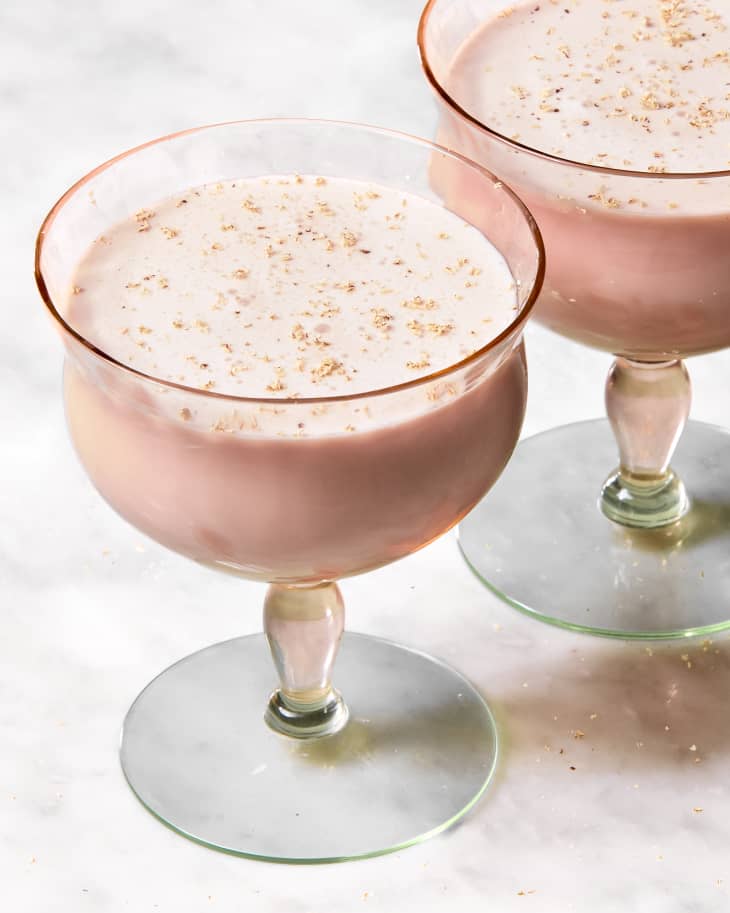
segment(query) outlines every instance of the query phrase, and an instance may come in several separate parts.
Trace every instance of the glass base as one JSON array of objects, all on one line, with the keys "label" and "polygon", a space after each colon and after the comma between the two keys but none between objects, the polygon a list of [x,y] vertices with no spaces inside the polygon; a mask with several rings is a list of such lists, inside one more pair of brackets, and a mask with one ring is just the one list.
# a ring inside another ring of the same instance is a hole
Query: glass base
[{"label": "glass base", "polygon": [[481,579],[508,603],[543,621],[574,630],[614,637],[657,639],[709,634],[730,627],[730,434],[717,426],[688,422],[671,464],[690,495],[690,509],[679,522],[657,529],[632,529],[610,522],[601,512],[597,501],[607,472],[617,462],[617,449],[606,419],[561,426],[521,442],[503,475],[489,494],[459,526],[459,543],[466,560]]},{"label": "glass base", "polygon": [[641,529],[657,529],[673,524],[685,516],[691,505],[683,481],[671,469],[659,479],[641,480],[627,483],[626,476],[618,469],[604,484],[599,502],[602,511],[607,518],[623,526]]},{"label": "glass base", "polygon": [[164,671],[141,692],[127,714],[122,731],[121,762],[126,778],[139,799],[158,818],[182,834],[212,848],[260,859],[285,862],[332,862],[387,853],[428,838],[459,820],[483,794],[495,768],[498,739],[494,721],[482,697],[459,673],[432,657],[378,638],[346,632],[336,661],[335,680],[350,710],[350,721],[339,734],[316,740],[291,739],[273,732],[263,720],[267,699],[277,682],[264,634],[237,638],[196,652]]}]

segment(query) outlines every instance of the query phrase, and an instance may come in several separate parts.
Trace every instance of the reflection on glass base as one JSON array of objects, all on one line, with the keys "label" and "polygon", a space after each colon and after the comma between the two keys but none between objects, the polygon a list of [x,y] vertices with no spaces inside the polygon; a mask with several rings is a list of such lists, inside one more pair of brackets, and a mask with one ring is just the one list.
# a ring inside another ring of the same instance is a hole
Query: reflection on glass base
[{"label": "reflection on glass base", "polygon": [[145,687],[127,714],[122,733],[121,760],[126,779],[143,804],[172,829],[213,848],[250,857],[285,862],[328,862],[372,856],[403,848],[440,832],[465,814],[483,793],[495,768],[498,741],[493,717],[481,696],[459,673],[432,657],[378,638],[345,633],[334,676],[350,710],[349,724],[335,736],[309,741],[291,739],[273,732],[262,720],[266,702],[277,681],[263,634],[238,638],[206,648],[173,665]]},{"label": "reflection on glass base", "polygon": [[690,509],[678,523],[656,529],[632,529],[612,523],[601,512],[597,500],[607,473],[617,463],[617,450],[607,420],[598,420],[559,427],[521,442],[505,472],[489,494],[459,526],[459,543],[465,558],[477,575],[506,602],[547,623],[600,635],[652,639],[705,635],[730,627],[730,433],[714,426],[688,422],[671,464],[690,496]]}]

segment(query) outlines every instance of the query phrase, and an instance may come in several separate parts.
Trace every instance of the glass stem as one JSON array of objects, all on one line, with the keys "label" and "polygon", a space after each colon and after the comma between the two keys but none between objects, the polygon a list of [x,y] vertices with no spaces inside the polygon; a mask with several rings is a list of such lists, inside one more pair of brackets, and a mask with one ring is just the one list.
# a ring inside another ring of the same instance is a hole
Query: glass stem
[{"label": "glass stem", "polygon": [[301,739],[325,737],[340,731],[348,721],[348,709],[341,696],[331,685],[331,673],[344,629],[344,603],[337,583],[328,582],[312,585],[294,585],[270,584],[264,606],[264,628],[280,680],[280,687],[271,695],[265,716],[268,726],[282,734]]},{"label": "glass stem", "polygon": [[606,385],[606,409],[618,446],[620,457],[620,467],[605,481],[599,502],[603,513],[614,522],[630,527],[651,528],[666,526],[679,520],[689,510],[689,500],[683,484],[668,465],[687,421],[691,400],[691,384],[685,365],[679,360],[656,363],[635,361],[617,356],[609,373]]}]

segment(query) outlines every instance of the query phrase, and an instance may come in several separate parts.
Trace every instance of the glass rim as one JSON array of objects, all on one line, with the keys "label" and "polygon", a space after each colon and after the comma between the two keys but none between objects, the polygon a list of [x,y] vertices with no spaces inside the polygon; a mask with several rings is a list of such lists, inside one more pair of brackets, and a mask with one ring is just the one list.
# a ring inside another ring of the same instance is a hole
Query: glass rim
[{"label": "glass rim", "polygon": [[490,127],[468,112],[448,91],[436,76],[431,66],[426,45],[426,31],[431,14],[436,6],[442,0],[427,0],[420,17],[417,32],[417,42],[422,68],[429,83],[438,96],[451,108],[463,118],[477,128],[512,149],[555,164],[588,171],[598,175],[637,178],[648,180],[693,180],[698,181],[721,178],[730,178],[730,170],[701,171],[693,172],[655,172],[615,168],[607,166],[590,164],[552,154],[509,138]]},{"label": "glass rim", "polygon": [[[194,127],[162,136],[129,149],[105,161],[76,181],[56,202],[43,220],[36,239],[34,266],[36,284],[47,311],[63,332],[72,337],[97,358],[143,380],[191,394],[227,401],[272,405],[319,404],[350,401],[403,391],[447,377],[481,358],[517,331],[527,320],[537,300],[545,274],[545,251],[541,234],[534,218],[526,206],[510,187],[486,169],[459,153],[425,139],[402,132],[371,125],[338,120],[301,117],[270,117],[228,121]],[[494,338],[468,356],[435,372],[397,384],[356,393],[313,397],[256,397],[216,392],[156,377],[125,364],[94,344],[67,322],[56,307],[48,290],[41,266],[41,258],[46,238],[57,216],[68,201],[96,176],[122,160],[152,146],[204,131],[239,125],[293,125],[297,124],[319,125],[358,130],[412,143],[434,150],[460,162],[480,174],[501,190],[505,191],[521,213],[532,236],[538,258],[536,274],[528,297],[514,320]]]}]

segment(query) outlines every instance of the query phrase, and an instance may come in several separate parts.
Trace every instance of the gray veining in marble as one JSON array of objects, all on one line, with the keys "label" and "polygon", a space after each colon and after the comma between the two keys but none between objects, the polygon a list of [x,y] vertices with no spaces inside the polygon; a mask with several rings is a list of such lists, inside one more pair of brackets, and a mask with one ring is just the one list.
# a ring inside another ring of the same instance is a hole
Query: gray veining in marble
[{"label": "gray veining in marble", "polygon": [[[0,910],[15,913],[207,913],[287,913],[539,911],[677,913],[726,910],[729,903],[730,759],[730,638],[657,647],[605,642],[550,629],[514,613],[484,590],[463,566],[452,535],[401,563],[344,584],[350,627],[400,640],[442,656],[468,675],[489,698],[501,726],[504,750],[498,775],[485,800],[461,825],[441,837],[389,857],[330,867],[273,866],[216,854],[170,833],[141,808],[123,782],[116,755],[119,723],[136,692],[164,666],[205,644],[258,629],[262,588],[208,572],[160,549],[127,526],[97,497],[75,460],[65,434],[59,391],[61,352],[34,292],[31,263],[35,230],[48,207],[73,180],[108,156],[154,136],[199,123],[277,113],[320,115],[372,122],[429,135],[436,118],[420,72],[414,42],[419,0],[217,1],[192,5],[163,0],[7,0],[0,8],[0,124],[0,244],[2,271],[0,358],[0,613]],[[607,358],[533,328],[529,334],[532,386],[526,433],[600,414]],[[729,352],[692,361],[696,418],[728,424]]]}]

